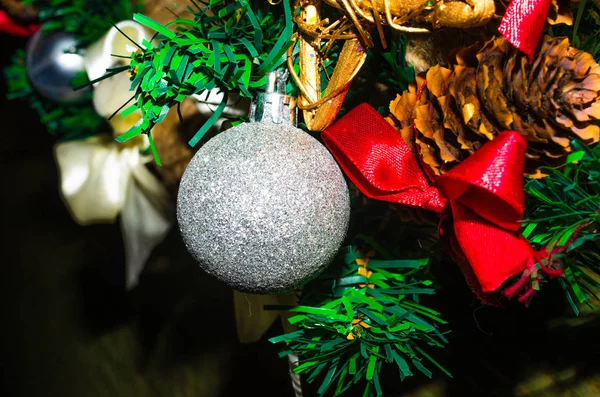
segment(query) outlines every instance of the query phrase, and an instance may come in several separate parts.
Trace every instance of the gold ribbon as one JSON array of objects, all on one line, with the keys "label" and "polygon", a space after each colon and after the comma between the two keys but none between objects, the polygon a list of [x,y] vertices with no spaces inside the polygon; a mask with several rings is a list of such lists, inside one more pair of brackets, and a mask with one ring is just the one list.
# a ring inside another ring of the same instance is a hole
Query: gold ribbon
[{"label": "gold ribbon", "polygon": [[[352,81],[366,60],[366,47],[362,43],[370,40],[368,33],[361,27],[357,34],[351,23],[345,16],[330,24],[327,19],[320,21],[319,14],[322,0],[311,0],[295,5],[300,7],[300,16],[294,19],[299,31],[293,38],[299,42],[300,59],[299,57],[300,74],[296,73],[293,63],[294,46],[290,47],[287,54],[288,69],[300,91],[298,106],[303,111],[305,124],[312,131],[322,131],[334,122],[341,107],[346,94]],[[345,40],[344,44],[333,73],[322,97],[320,83],[322,66],[327,55],[328,50],[336,40]],[[322,42],[328,42],[323,49]]]}]

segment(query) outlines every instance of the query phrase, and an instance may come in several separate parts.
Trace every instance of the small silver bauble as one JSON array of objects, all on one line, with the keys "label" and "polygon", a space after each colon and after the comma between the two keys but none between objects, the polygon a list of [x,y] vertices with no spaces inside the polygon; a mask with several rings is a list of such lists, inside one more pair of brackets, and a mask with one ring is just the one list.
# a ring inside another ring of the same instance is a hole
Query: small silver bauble
[{"label": "small silver bauble", "polygon": [[74,91],[70,83],[78,72],[85,72],[83,56],[76,52],[76,41],[72,34],[64,32],[53,33],[46,36],[41,29],[33,35],[28,43],[26,51],[26,67],[31,84],[39,94],[53,101],[63,103],[77,103],[86,99],[90,88]]},{"label": "small silver bauble", "polygon": [[[184,173],[179,190],[177,208],[180,230],[187,248],[203,269],[237,290],[251,293],[270,294],[289,291],[302,285],[322,272],[336,254],[345,237],[350,216],[350,202],[347,186],[341,171],[330,153],[314,138],[290,124],[289,98],[282,93],[273,92],[274,78],[272,73],[268,92],[261,95],[251,109],[250,118],[261,122],[243,123],[212,138],[197,152]],[[279,81],[279,88],[283,89],[286,83]]]}]

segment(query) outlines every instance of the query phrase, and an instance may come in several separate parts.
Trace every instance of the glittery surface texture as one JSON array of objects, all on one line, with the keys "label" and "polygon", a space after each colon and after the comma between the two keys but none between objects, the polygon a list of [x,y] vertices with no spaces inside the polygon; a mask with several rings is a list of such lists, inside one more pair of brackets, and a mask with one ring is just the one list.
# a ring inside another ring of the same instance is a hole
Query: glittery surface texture
[{"label": "glittery surface texture", "polygon": [[178,196],[178,223],[187,248],[203,269],[235,289],[245,292],[267,294],[292,290],[317,276],[333,259],[345,237],[349,221],[350,209],[349,194],[342,173],[327,149],[311,136],[293,126],[261,123],[244,123],[213,138],[197,152],[183,175]]}]

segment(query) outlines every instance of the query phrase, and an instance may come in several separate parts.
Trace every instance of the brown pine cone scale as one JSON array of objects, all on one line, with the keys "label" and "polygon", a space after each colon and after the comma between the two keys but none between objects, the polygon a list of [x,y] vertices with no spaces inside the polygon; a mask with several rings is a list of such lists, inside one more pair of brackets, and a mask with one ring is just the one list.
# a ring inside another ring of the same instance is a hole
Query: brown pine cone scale
[{"label": "brown pine cone scale", "polygon": [[438,65],[419,75],[416,82],[390,104],[391,115],[387,120],[400,131],[403,137],[420,155],[424,164],[435,175],[441,175],[469,156],[504,129],[520,132],[528,142],[526,173],[534,177],[544,176],[538,168],[543,165],[558,166],[564,164],[564,158],[571,150],[570,143],[574,138],[588,145],[599,141],[600,135],[598,123],[600,119],[600,67],[590,54],[571,47],[567,39],[545,37],[533,63],[503,38],[497,37],[484,44],[476,44],[453,52],[448,69]]}]

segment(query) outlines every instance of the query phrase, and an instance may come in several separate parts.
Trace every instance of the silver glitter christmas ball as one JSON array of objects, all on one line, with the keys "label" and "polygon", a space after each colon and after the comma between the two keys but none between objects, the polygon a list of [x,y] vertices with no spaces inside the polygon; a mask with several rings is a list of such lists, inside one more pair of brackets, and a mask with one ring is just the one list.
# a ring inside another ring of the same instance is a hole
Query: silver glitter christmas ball
[{"label": "silver glitter christmas ball", "polygon": [[85,99],[90,88],[74,91],[71,85],[72,80],[78,72],[85,72],[83,55],[75,53],[76,40],[71,34],[64,32],[53,33],[46,36],[41,29],[32,36],[27,45],[26,52],[26,67],[31,85],[41,95],[56,102],[65,103],[77,103]]},{"label": "silver glitter christmas ball", "polygon": [[241,124],[212,138],[195,154],[181,180],[177,203],[177,216],[182,236],[187,248],[203,269],[237,290],[251,293],[268,294],[289,291],[317,276],[335,256],[345,237],[349,221],[350,205],[348,189],[340,169],[327,149],[315,139],[301,130],[287,124],[252,123]]}]

